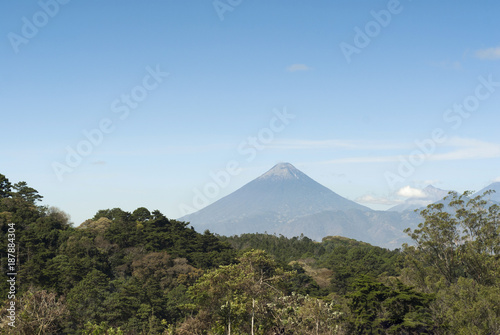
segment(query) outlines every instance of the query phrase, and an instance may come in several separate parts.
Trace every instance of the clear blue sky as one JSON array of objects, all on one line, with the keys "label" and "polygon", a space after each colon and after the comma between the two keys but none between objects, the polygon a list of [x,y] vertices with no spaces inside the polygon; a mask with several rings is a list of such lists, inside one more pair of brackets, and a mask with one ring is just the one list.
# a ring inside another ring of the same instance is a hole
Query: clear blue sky
[{"label": "clear blue sky", "polygon": [[[76,225],[93,216],[98,209],[118,207],[130,211],[142,206],[162,211],[167,217],[178,218],[188,209],[214,201],[244,185],[279,162],[288,161],[319,182],[343,196],[381,210],[405,199],[399,190],[407,185],[416,190],[430,183],[443,189],[478,190],[500,178],[500,26],[498,1],[417,0],[385,1],[284,1],[213,1],[42,0],[38,1],[3,1],[0,5],[0,93],[2,124],[0,135],[0,172],[14,182],[25,181],[44,196],[43,204],[66,210]],[[92,134],[93,143],[86,138],[84,132]],[[219,175],[218,187],[214,181],[213,174]],[[276,115],[294,115],[283,120]],[[421,149],[418,140],[427,145]]]}]

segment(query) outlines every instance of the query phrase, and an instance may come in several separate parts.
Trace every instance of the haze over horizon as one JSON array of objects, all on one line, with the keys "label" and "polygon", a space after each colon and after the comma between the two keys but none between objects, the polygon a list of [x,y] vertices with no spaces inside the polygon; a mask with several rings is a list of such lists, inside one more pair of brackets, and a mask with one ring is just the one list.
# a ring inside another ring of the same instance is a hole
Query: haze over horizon
[{"label": "haze over horizon", "polygon": [[428,185],[456,191],[479,190],[500,179],[500,112],[500,42],[498,38],[500,2],[489,0],[478,3],[450,1],[347,1],[304,3],[285,1],[242,1],[218,8],[213,1],[176,2],[172,1],[84,1],[41,0],[34,2],[3,2],[0,6],[1,66],[0,95],[4,128],[0,134],[0,172],[12,182],[25,181],[44,196],[42,204],[58,207],[69,214],[77,225],[101,209],[119,207],[129,212],[139,207],[157,209],[172,219],[182,216],[182,206],[193,206],[193,198],[200,192],[212,203],[248,183],[279,162],[289,162],[322,185],[344,197],[374,209],[388,209],[415,195]]}]

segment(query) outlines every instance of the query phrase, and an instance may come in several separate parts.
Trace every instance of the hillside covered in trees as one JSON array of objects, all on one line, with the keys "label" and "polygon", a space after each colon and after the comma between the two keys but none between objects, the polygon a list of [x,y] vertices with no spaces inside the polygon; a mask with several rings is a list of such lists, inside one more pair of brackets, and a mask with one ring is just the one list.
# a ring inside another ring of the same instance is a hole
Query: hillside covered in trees
[{"label": "hillside covered in trees", "polygon": [[[468,194],[450,194],[444,204],[431,205],[421,212],[422,222],[418,228],[408,232],[414,243],[393,251],[341,237],[327,237],[317,243],[304,236],[290,238],[264,234],[247,234],[229,237],[217,236],[207,231],[200,233],[189,227],[189,223],[167,219],[160,211],[141,208],[129,213],[118,208],[101,210],[77,228],[71,225],[66,214],[59,209],[38,205],[42,195],[22,181],[12,185],[6,176],[0,175],[0,249],[2,269],[0,276],[1,315],[0,332],[4,334],[266,334],[498,334],[500,330],[500,209],[478,197],[470,199]],[[9,266],[16,270],[14,286],[12,282]]]}]

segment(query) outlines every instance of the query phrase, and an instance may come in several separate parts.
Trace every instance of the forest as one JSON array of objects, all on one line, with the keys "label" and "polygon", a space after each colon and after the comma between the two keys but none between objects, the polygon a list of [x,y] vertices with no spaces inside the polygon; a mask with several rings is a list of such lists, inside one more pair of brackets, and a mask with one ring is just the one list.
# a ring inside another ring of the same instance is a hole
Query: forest
[{"label": "forest", "polygon": [[142,207],[130,212],[118,208],[101,210],[77,227],[71,224],[68,215],[58,208],[38,205],[43,197],[25,182],[11,183],[7,177],[0,174],[0,250],[2,270],[0,276],[0,333],[5,334],[134,334],[197,335],[226,334],[231,335],[416,334],[500,334],[500,207],[487,201],[487,195],[471,197],[472,191],[461,194],[451,192],[444,200],[419,211],[422,219],[417,229],[406,229],[413,242],[394,251],[338,236],[326,237],[319,243],[303,235],[291,238],[266,234],[247,234],[229,237],[215,235],[209,231],[197,232],[188,223],[169,219],[157,210],[151,211]]}]

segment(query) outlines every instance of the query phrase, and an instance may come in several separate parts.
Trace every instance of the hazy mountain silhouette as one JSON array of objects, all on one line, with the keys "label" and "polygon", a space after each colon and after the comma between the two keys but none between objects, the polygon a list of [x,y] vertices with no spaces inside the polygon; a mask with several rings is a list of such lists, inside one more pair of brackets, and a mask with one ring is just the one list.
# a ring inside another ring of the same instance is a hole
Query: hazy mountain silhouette
[{"label": "hazy mountain silhouette", "polygon": [[244,218],[273,214],[281,221],[326,210],[343,210],[352,209],[371,210],[368,208],[342,197],[334,192],[318,183],[288,163],[281,163],[276,165],[264,174],[227,196],[193,214],[185,216],[182,220],[189,220],[194,224],[207,224],[229,220],[240,220]]},{"label": "hazy mountain silhouette", "polygon": [[491,184],[475,193],[473,196],[481,195],[486,191],[490,190],[494,190],[495,192],[485,197],[487,198],[484,199],[489,200],[495,202],[500,203],[500,182],[495,182]]},{"label": "hazy mountain silhouette", "polygon": [[431,185],[429,185],[422,190],[423,196],[421,197],[414,197],[406,199],[405,202],[397,205],[387,210],[392,211],[401,212],[409,210],[413,210],[425,207],[430,204],[437,202],[441,200],[446,196],[447,196],[449,191],[440,189],[435,187]]},{"label": "hazy mountain silhouette", "polygon": [[303,234],[317,241],[328,235],[339,235],[386,247],[395,248],[400,246],[403,241],[407,241],[407,236],[402,230],[418,223],[419,218],[418,214],[381,211],[375,211],[343,197],[318,183],[288,163],[280,163],[259,177],[229,195],[198,211],[178,219],[189,223],[199,231],[208,230],[226,236],[245,233],[265,232],[282,234],[291,237]]}]

